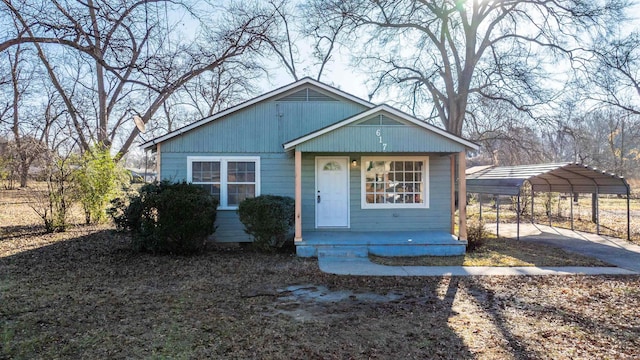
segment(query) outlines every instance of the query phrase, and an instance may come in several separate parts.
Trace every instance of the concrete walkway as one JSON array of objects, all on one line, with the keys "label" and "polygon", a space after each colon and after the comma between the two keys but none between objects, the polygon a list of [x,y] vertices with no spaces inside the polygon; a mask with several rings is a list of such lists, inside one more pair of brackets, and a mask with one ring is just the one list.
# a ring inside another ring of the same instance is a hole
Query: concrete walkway
[{"label": "concrete walkway", "polygon": [[639,273],[616,267],[478,267],[456,266],[388,266],[372,263],[366,258],[351,259],[329,258],[320,257],[318,261],[322,272],[340,275],[377,276],[485,276],[542,275],[574,275],[578,274],[589,275],[634,275]]},{"label": "concrete walkway", "polygon": [[[638,272],[640,272],[640,246],[630,243],[625,240],[606,236],[559,228],[551,227],[547,225],[537,224],[524,224],[520,223],[520,241],[549,245],[561,248],[567,251],[576,253],[596,258],[615,266]],[[516,238],[516,224],[500,224],[499,233],[501,237]],[[495,233],[496,228],[495,224],[487,224],[487,228]]]},{"label": "concrete walkway", "polygon": [[[619,239],[546,226],[538,224],[520,224],[520,241],[525,241],[555,246],[565,250],[597,258],[618,267],[477,267],[455,266],[388,266],[372,263],[365,257],[347,258],[319,256],[318,260],[321,271],[341,275],[380,276],[489,276],[502,275],[506,276],[525,275],[636,275],[640,273],[640,247]],[[500,224],[500,236],[516,238],[516,224]],[[488,224],[487,228],[495,230],[495,225]]]}]

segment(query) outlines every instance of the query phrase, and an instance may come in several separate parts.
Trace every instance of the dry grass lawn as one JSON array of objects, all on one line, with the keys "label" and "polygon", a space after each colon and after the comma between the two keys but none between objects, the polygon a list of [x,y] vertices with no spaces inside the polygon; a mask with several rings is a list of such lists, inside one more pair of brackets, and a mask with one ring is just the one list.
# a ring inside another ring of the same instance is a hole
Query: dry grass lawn
[{"label": "dry grass lawn", "polygon": [[82,358],[90,359],[159,358],[181,359],[202,358],[229,359],[632,359],[640,357],[640,276],[447,277],[431,278],[409,277],[362,277],[326,275],[318,270],[317,261],[297,258],[289,254],[263,255],[241,249],[227,250],[212,248],[198,257],[155,256],[130,252],[127,238],[107,227],[77,227],[63,234],[44,234],[21,205],[7,205],[5,196],[0,207],[0,359],[23,359]]},{"label": "dry grass lawn", "polygon": [[439,257],[433,256],[409,257],[385,257],[371,256],[370,258],[373,262],[385,265],[400,266],[530,266],[545,267],[568,266],[612,266],[597,259],[563,251],[557,248],[519,241],[513,239],[495,238],[495,236],[486,241],[486,243],[473,252],[468,252],[462,256]]}]

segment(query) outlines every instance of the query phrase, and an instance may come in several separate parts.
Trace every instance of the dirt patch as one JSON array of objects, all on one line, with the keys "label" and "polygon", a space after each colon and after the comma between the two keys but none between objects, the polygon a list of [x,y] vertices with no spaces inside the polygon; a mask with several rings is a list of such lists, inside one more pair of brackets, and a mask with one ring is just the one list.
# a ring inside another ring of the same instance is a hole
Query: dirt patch
[{"label": "dirt patch", "polygon": [[319,285],[306,284],[302,285],[293,285],[273,291],[265,291],[251,292],[251,297],[255,293],[275,297],[273,307],[263,314],[270,316],[284,315],[290,317],[294,320],[305,322],[321,320],[347,318],[351,316],[348,310],[357,306],[373,306],[398,301],[405,297],[401,294],[392,292],[384,295],[371,292],[356,292],[349,290],[331,290],[325,286]]}]

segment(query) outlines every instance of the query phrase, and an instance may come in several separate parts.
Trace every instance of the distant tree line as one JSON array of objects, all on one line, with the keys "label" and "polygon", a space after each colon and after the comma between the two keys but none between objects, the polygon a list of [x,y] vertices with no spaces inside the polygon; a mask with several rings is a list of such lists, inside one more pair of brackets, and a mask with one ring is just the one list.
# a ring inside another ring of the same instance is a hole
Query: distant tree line
[{"label": "distant tree line", "polygon": [[[367,86],[371,100],[388,102],[419,118],[482,144],[482,149],[471,163],[519,164],[552,161],[580,161],[627,176],[639,176],[640,137],[640,30],[632,21],[634,3],[623,0],[600,1],[450,0],[289,0],[248,1],[90,0],[81,2],[69,0],[0,1],[0,169],[5,186],[26,186],[31,171],[55,156],[89,153],[93,147],[108,148],[116,161],[122,161],[141,139],[156,136],[241,102],[259,93],[260,84],[282,76],[295,80],[307,75],[324,82],[335,68],[337,58],[349,58],[352,71],[369,79]],[[133,120],[140,117],[147,130],[142,137]]]}]

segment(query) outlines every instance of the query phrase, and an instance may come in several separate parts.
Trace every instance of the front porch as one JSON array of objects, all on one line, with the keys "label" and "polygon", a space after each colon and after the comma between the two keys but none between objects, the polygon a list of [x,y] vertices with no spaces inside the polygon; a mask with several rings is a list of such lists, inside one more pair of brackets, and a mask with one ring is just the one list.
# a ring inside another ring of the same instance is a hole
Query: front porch
[{"label": "front porch", "polygon": [[380,256],[455,256],[465,254],[467,240],[459,240],[453,235],[443,231],[383,231],[379,232],[351,231],[307,231],[304,235],[304,239],[296,242],[296,252],[299,257],[316,257],[320,255],[332,257],[366,257],[370,254]]}]

